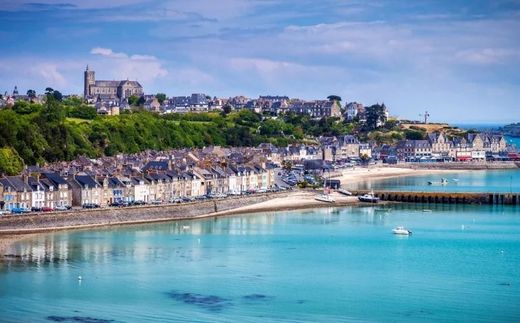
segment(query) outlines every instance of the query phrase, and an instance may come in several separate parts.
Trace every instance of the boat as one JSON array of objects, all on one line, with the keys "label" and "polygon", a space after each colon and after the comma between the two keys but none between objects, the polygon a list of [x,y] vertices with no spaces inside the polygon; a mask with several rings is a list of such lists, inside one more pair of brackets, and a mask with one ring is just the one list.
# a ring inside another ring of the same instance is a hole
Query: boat
[{"label": "boat", "polygon": [[[330,189],[326,188],[326,182],[328,182],[324,179],[323,193],[315,196],[315,200],[323,202],[332,203],[336,202],[334,201],[336,200],[329,195],[330,191]],[[330,176],[330,173],[329,174]],[[329,179],[330,181],[330,178]]]},{"label": "boat", "polygon": [[353,195],[350,191],[343,189],[339,189],[338,191],[339,193],[347,196],[351,196]]},{"label": "boat", "polygon": [[376,203],[379,201],[379,198],[375,196],[373,192],[368,192],[370,193],[367,193],[358,197],[359,201],[363,202]]},{"label": "boat", "polygon": [[441,184],[443,184],[444,185],[448,183],[448,179],[446,178],[442,178],[441,180]]},{"label": "boat", "polygon": [[398,226],[392,230],[393,234],[400,235],[411,235],[412,233],[413,232],[407,229],[402,226]]},{"label": "boat", "polygon": [[335,202],[334,198],[327,194],[319,194],[315,196],[315,200],[323,202],[332,203],[334,203]]},{"label": "boat", "polygon": [[457,178],[453,178],[452,180],[453,182],[457,182],[460,180]]},{"label": "boat", "polygon": [[429,185],[433,185],[433,182],[432,181],[428,181],[427,184]]}]

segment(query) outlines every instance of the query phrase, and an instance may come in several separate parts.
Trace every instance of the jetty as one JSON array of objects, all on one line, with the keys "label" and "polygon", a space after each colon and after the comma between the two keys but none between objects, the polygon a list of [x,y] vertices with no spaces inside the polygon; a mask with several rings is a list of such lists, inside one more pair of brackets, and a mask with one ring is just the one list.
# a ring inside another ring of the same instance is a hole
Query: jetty
[{"label": "jetty", "polygon": [[[380,191],[373,191],[374,195],[383,201],[389,201],[413,203],[424,203],[447,204],[478,204],[501,205],[520,205],[520,193],[507,193],[501,192],[497,193],[481,192],[431,192],[409,191],[390,191],[382,190]],[[372,191],[364,190],[350,190],[355,195],[360,196]]]}]

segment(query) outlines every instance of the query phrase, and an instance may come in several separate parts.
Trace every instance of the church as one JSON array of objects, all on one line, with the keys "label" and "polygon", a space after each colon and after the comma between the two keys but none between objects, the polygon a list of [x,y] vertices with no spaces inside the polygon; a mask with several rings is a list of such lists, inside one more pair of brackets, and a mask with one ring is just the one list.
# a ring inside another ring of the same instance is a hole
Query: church
[{"label": "church", "polygon": [[97,80],[95,78],[95,71],[89,69],[87,65],[84,75],[84,97],[87,98],[116,99],[123,100],[133,95],[139,96],[143,95],[143,88],[139,82],[126,80],[117,81]]}]

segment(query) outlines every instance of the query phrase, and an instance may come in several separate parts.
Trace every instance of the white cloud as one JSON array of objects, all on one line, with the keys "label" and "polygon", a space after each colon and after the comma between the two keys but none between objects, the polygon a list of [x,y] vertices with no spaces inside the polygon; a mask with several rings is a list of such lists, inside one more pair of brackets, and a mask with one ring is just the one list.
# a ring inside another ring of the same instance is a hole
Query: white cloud
[{"label": "white cloud", "polygon": [[99,47],[94,47],[96,48],[91,49],[90,53],[95,55],[99,55],[112,58],[128,58],[128,55],[124,53],[117,53],[112,51],[112,49]]},{"label": "white cloud", "polygon": [[475,49],[459,51],[456,55],[462,62],[480,65],[502,64],[511,59],[518,59],[520,56],[520,52],[509,49],[499,48],[485,48],[481,49]]},{"label": "white cloud", "polygon": [[42,63],[35,66],[35,72],[39,74],[45,80],[45,84],[50,84],[57,88],[62,88],[68,86],[66,79],[62,73],[58,69],[58,65],[51,63]]},{"label": "white cloud", "polygon": [[90,53],[101,57],[102,59],[98,64],[103,67],[104,74],[111,75],[112,78],[117,79],[126,79],[126,78],[138,80],[144,82],[152,82],[159,78],[165,77],[168,73],[161,63],[156,57],[151,55],[135,54],[131,55],[121,52],[114,52],[111,48],[96,47],[91,49]]}]

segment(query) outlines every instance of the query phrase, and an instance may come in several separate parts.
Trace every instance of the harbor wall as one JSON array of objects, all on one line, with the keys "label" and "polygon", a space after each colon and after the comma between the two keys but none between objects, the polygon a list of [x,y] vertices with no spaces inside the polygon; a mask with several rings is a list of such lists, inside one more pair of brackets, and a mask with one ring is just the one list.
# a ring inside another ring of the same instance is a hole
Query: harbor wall
[{"label": "harbor wall", "polygon": [[287,193],[270,193],[247,196],[231,197],[223,199],[177,204],[161,205],[139,206],[118,208],[84,209],[65,212],[57,212],[19,215],[1,216],[0,221],[0,234],[12,234],[46,232],[74,228],[83,228],[121,224],[135,224],[197,218],[201,217],[221,215],[226,212],[240,207],[258,203],[277,197],[284,197]]},{"label": "harbor wall", "polygon": [[[520,205],[520,193],[473,193],[451,192],[424,192],[402,191],[374,191],[374,195],[384,201],[389,201],[415,203],[431,203],[454,204],[478,204],[501,205]],[[370,192],[366,190],[359,190],[351,192],[355,195],[362,195]]]}]

